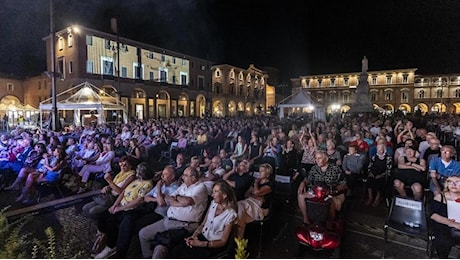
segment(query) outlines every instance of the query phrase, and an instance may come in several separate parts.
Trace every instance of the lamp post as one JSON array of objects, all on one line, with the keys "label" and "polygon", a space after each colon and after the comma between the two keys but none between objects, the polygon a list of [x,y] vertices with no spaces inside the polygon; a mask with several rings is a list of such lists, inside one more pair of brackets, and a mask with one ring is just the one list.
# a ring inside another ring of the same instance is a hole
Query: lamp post
[{"label": "lamp post", "polygon": [[51,55],[51,59],[50,63],[51,69],[51,81],[52,101],[51,126],[53,131],[55,131],[59,130],[58,127],[58,113],[57,109],[56,90],[55,64],[55,41],[54,22],[53,15],[54,17],[53,6],[53,0],[50,0],[50,27]]}]

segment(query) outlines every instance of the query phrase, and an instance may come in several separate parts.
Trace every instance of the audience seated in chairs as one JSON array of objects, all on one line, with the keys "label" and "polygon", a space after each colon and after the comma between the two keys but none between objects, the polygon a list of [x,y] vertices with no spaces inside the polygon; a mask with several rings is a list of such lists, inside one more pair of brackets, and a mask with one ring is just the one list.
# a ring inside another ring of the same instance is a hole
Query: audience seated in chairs
[{"label": "audience seated in chairs", "polygon": [[88,190],[89,188],[87,184],[91,174],[100,172],[107,173],[112,171],[111,166],[112,159],[114,158],[113,143],[107,142],[104,144],[97,142],[96,145],[97,149],[101,151],[98,159],[92,164],[88,164],[84,165],[82,169],[80,170],[79,175],[81,179],[80,187],[77,193],[82,193]]},{"label": "audience seated in chairs", "polygon": [[178,153],[176,157],[175,162],[172,166],[174,167],[175,173],[175,179],[178,180],[180,179],[183,173],[187,166],[186,162],[185,161],[185,155],[182,153]]},{"label": "audience seated in chairs", "polygon": [[43,163],[40,161],[45,160],[44,155],[46,153],[46,149],[45,144],[41,143],[37,143],[35,146],[33,151],[31,151],[30,156],[27,157],[23,168],[20,170],[18,175],[16,179],[9,187],[5,188],[5,190],[20,190],[20,188],[25,180],[26,180],[28,175],[33,172],[40,171],[38,170],[42,168],[44,169]]},{"label": "audience seated in chairs", "polygon": [[101,189],[101,194],[95,197],[94,201],[88,203],[84,205],[82,209],[88,216],[93,217],[97,216],[109,208],[116,200],[118,195],[123,192],[126,187],[136,178],[136,174],[132,167],[132,163],[129,158],[125,156],[119,159],[120,171],[113,179],[110,173],[105,173],[104,178],[108,184],[108,185]]},{"label": "audience seated in chairs", "polygon": [[450,176],[454,175],[460,172],[460,163],[454,159],[456,154],[456,149],[450,145],[446,145],[441,148],[441,157],[432,158],[429,165],[429,171],[431,180],[430,183],[430,189],[435,196],[440,193],[444,188],[444,183],[446,178]]},{"label": "audience seated in chairs", "polygon": [[237,204],[236,197],[232,189],[228,183],[222,180],[218,180],[213,186],[212,191],[212,200],[205,218],[192,235],[187,238],[172,250],[172,258],[207,258],[223,250],[230,241],[231,233],[237,218]]},{"label": "audience seated in chairs", "polygon": [[57,181],[61,172],[67,165],[66,155],[64,149],[60,147],[56,147],[54,151],[52,156],[45,156],[45,159],[43,165],[46,170],[44,173],[40,172],[34,172],[29,174],[27,178],[26,183],[20,195],[16,200],[16,202],[23,201],[23,204],[31,204],[36,202],[35,191],[34,184],[42,182],[53,182]]},{"label": "audience seated in chairs", "polygon": [[98,218],[98,230],[107,237],[106,246],[94,257],[98,259],[103,258],[107,258],[117,253],[117,248],[116,248],[119,237],[119,232],[118,228],[120,223],[128,212],[134,209],[148,192],[153,188],[152,180],[153,176],[153,172],[148,169],[147,163],[143,162],[137,166],[136,173],[136,179],[130,183],[122,193],[121,192],[114,204]]},{"label": "audience seated in chairs", "polygon": [[259,221],[269,214],[269,208],[271,201],[270,202],[274,183],[271,179],[271,174],[273,174],[273,169],[271,165],[265,163],[259,166],[259,175],[254,181],[254,183],[245,194],[245,199],[238,201],[238,229],[237,236],[241,239],[244,235],[246,225],[254,221]]},{"label": "audience seated in chairs", "polygon": [[209,197],[210,196],[212,195],[212,188],[214,184],[214,182],[220,179],[221,179],[225,172],[225,171],[221,166],[221,158],[217,155],[212,158],[212,159],[207,171],[200,177],[200,181],[204,183],[207,189]]},{"label": "audience seated in chairs", "polygon": [[317,151],[315,155],[316,166],[315,164],[307,175],[304,181],[301,182],[298,189],[298,204],[302,214],[304,224],[309,226],[310,222],[308,216],[305,200],[307,198],[312,198],[312,194],[308,193],[307,185],[314,185],[318,183],[325,183],[328,188],[332,188],[331,192],[332,200],[329,217],[333,221],[337,215],[337,211],[340,211],[345,200],[345,193],[348,187],[342,169],[336,165],[331,164],[329,163],[327,154],[323,151]]},{"label": "audience seated in chairs", "polygon": [[274,169],[279,167],[280,166],[281,154],[282,150],[281,146],[277,137],[273,137],[272,139],[264,150],[264,155],[262,159],[262,163],[269,163]]},{"label": "audience seated in chairs", "polygon": [[249,162],[246,160],[244,160],[239,163],[237,167],[234,168],[228,172],[224,174],[222,178],[232,187],[238,200],[242,200],[245,199],[245,195],[254,182],[254,178],[250,175],[249,168]]},{"label": "audience seated in chairs", "polygon": [[243,137],[244,136],[239,135],[237,138],[237,142],[235,146],[235,148],[230,158],[231,159],[233,164],[236,165],[236,163],[244,159],[247,159],[248,147]]},{"label": "audience seated in chairs", "polygon": [[188,167],[182,176],[183,184],[174,192],[170,196],[165,196],[165,200],[170,206],[167,212],[167,216],[156,222],[143,228],[139,232],[139,239],[141,246],[143,258],[162,258],[166,257],[169,248],[162,246],[157,246],[152,249],[152,244],[157,234],[165,231],[172,230],[184,229],[189,232],[193,231],[197,228],[206,209],[208,197],[206,187],[203,183],[199,182],[199,173],[196,168]]},{"label": "audience seated in chairs", "polygon": [[366,206],[371,205],[376,208],[380,203],[383,195],[386,191],[387,181],[390,177],[392,172],[393,166],[393,161],[392,156],[386,153],[386,144],[377,144],[377,150],[376,155],[372,156],[370,160],[368,168],[367,185],[368,198],[365,204]]},{"label": "audience seated in chairs", "polygon": [[446,183],[446,187],[444,191],[436,195],[431,203],[431,218],[432,228],[435,237],[433,242],[433,246],[437,253],[437,256],[441,259],[447,259],[452,247],[460,243],[460,223],[448,218],[447,211],[447,205],[448,201],[456,201],[460,196],[460,175],[455,175],[447,177]]},{"label": "audience seated in chairs", "polygon": [[134,159],[133,164],[134,168],[135,167],[140,163],[142,162],[142,152],[141,147],[138,143],[138,142],[137,138],[131,138],[129,142],[129,146],[127,152],[126,151],[127,156],[128,156]]},{"label": "audience seated in chairs", "polygon": [[0,161],[0,171],[1,171],[3,175],[7,170],[10,170],[18,174],[22,167],[23,168],[27,158],[29,157],[33,150],[33,145],[32,147],[33,142],[32,138],[28,137],[29,138],[22,139],[22,144],[18,144],[17,146],[12,148],[13,150],[14,156],[13,160],[4,161]]},{"label": "audience seated in chairs", "polygon": [[249,155],[248,160],[250,164],[250,168],[254,167],[253,166],[258,168],[258,165],[261,163],[263,155],[263,146],[257,134],[255,133],[251,133],[251,137],[249,146],[248,147],[249,151]]},{"label": "audience seated in chairs", "polygon": [[364,163],[365,158],[362,154],[358,153],[358,145],[351,143],[348,149],[349,153],[344,156],[342,164],[342,168],[345,174],[346,182],[347,180],[347,185],[350,190],[354,190],[353,189],[355,185],[361,179],[357,180],[361,175]]},{"label": "audience seated in chairs", "polygon": [[417,149],[411,146],[406,148],[405,156],[399,157],[398,164],[398,169],[396,174],[395,174],[393,183],[395,188],[401,197],[407,197],[405,186],[410,186],[412,191],[414,199],[422,199],[424,190],[423,186],[425,185],[426,181],[426,163],[424,159],[418,158],[416,156]]},{"label": "audience seated in chairs", "polygon": [[222,169],[223,167],[226,173],[232,169],[233,169],[233,163],[231,159],[229,158],[227,153],[225,149],[223,149],[223,148],[219,150],[219,155],[222,160]]}]

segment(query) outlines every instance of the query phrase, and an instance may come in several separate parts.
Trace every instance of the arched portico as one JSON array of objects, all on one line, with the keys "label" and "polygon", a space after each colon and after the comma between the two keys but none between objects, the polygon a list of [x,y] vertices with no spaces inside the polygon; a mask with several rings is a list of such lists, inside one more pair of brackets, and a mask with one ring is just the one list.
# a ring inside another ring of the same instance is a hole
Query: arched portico
[{"label": "arched portico", "polygon": [[169,118],[170,116],[170,95],[167,91],[163,90],[157,93],[155,97],[156,97],[156,113],[157,117],[165,118]]}]

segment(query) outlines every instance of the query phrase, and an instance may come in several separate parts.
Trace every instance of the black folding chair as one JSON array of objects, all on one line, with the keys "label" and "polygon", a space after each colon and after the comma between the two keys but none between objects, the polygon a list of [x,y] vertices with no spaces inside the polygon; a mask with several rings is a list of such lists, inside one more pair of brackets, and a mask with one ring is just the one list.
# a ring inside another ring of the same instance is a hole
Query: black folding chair
[{"label": "black folding chair", "polygon": [[390,230],[397,233],[421,238],[427,241],[426,255],[429,255],[429,249],[431,246],[431,239],[429,235],[425,210],[425,206],[423,201],[410,198],[404,198],[399,196],[395,196],[392,201],[388,217],[384,225],[384,245],[382,253],[382,258],[385,258],[385,250],[388,238],[388,231]]}]

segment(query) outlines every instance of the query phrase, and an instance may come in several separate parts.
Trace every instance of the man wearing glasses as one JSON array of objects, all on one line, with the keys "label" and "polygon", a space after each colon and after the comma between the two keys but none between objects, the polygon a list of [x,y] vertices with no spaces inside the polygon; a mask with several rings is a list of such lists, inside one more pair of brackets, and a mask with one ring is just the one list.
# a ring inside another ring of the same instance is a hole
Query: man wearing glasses
[{"label": "man wearing glasses", "polygon": [[456,151],[454,147],[450,145],[446,145],[441,148],[441,157],[434,158],[430,161],[429,166],[429,171],[431,180],[430,185],[430,189],[435,196],[441,193],[444,188],[444,182],[448,177],[460,174],[460,163],[454,159]]},{"label": "man wearing glasses", "polygon": [[163,258],[167,255],[168,249],[164,246],[157,245],[153,250],[151,244],[154,239],[156,234],[164,231],[171,230],[185,229],[190,232],[191,232],[197,228],[206,209],[207,205],[208,195],[206,187],[203,183],[199,181],[199,172],[194,167],[187,167],[182,176],[183,184],[173,193],[165,197],[166,204],[169,205],[166,217],[156,222],[141,229],[139,233],[139,237],[143,258]]}]

